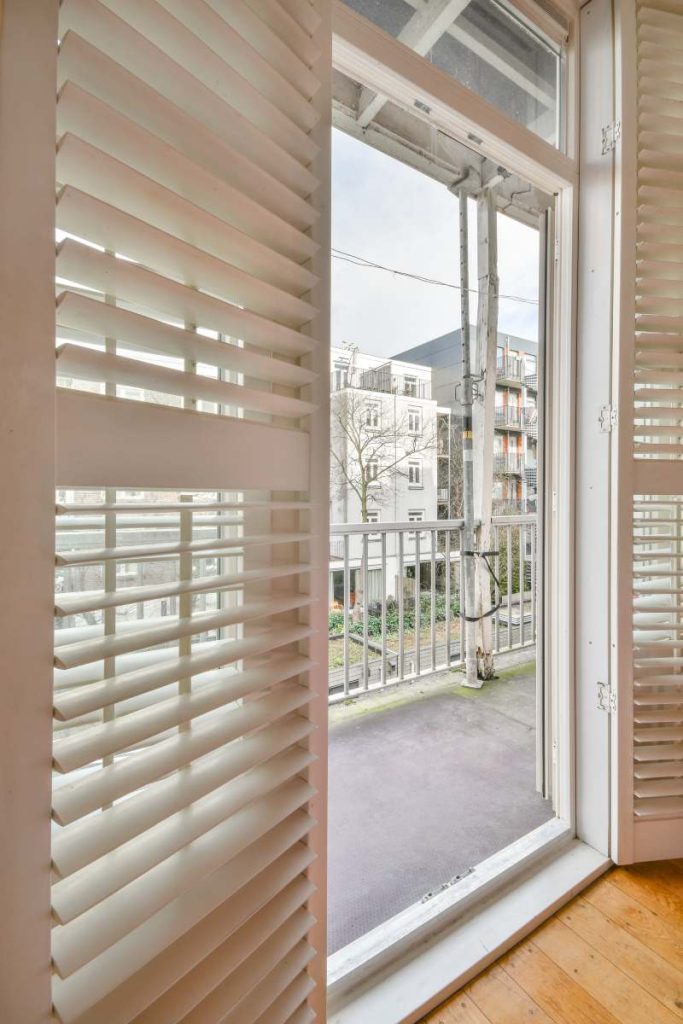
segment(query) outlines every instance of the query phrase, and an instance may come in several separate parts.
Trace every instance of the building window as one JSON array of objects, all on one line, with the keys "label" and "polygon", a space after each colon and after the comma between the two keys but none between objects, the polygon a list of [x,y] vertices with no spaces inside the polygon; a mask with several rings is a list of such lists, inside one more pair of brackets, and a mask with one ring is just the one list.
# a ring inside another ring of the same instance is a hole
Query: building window
[{"label": "building window", "polygon": [[349,372],[348,365],[344,363],[336,363],[334,370],[334,388],[336,392],[343,389],[348,386],[348,374]]},{"label": "building window", "polygon": [[[415,523],[424,522],[425,516],[424,510],[408,510],[408,522]],[[408,535],[410,539],[414,540],[416,536],[416,531],[410,531]],[[421,531],[420,537],[423,538],[427,535]]]},{"label": "building window", "polygon": [[417,397],[418,390],[417,389],[417,378],[413,376],[404,376],[404,395],[411,397]]},{"label": "building window", "polygon": [[408,481],[409,487],[422,487],[422,464],[420,460],[414,459],[408,460]]},{"label": "building window", "polygon": [[380,407],[378,402],[368,402],[366,408],[366,416],[365,418],[366,426],[371,429],[378,429],[380,425]]},{"label": "building window", "polygon": [[422,421],[421,410],[418,408],[409,408],[408,413],[408,429],[411,434],[419,434],[422,430]]},{"label": "building window", "polygon": [[[378,524],[380,520],[379,510],[368,510],[366,514],[367,514],[367,523],[374,523]],[[368,534],[369,540],[380,540],[380,532],[373,532]]]},{"label": "building window", "polygon": [[379,473],[379,460],[374,457],[369,459],[367,465],[367,479],[368,483],[376,483]]}]

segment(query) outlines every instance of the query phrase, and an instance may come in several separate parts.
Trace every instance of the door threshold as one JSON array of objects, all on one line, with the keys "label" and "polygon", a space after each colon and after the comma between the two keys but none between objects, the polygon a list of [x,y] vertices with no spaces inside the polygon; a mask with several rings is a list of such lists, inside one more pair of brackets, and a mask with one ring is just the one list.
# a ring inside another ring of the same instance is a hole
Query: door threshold
[{"label": "door threshold", "polygon": [[328,962],[328,1024],[413,1024],[497,959],[577,893],[611,866],[610,859],[572,837],[568,826],[555,818],[478,866],[471,874],[426,902],[413,906],[332,956]]}]

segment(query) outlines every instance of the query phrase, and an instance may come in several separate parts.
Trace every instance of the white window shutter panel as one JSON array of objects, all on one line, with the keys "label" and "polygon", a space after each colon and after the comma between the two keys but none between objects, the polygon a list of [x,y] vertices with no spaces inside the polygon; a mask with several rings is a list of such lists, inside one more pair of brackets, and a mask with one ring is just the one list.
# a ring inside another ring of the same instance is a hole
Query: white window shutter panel
[{"label": "white window shutter panel", "polygon": [[57,486],[53,744],[52,943],[54,1013],[63,1024],[212,1022],[308,1024],[325,1020],[325,801],[328,455],[330,43],[329,0],[62,0],[59,28],[56,179]]},{"label": "white window shutter panel", "polygon": [[618,425],[614,514],[618,522],[614,553],[616,706],[612,707],[616,741],[615,778],[615,855],[621,863],[683,856],[683,167],[683,121],[679,113],[683,96],[683,8],[671,0],[640,0],[634,5],[620,4],[621,78],[620,206],[625,218],[618,230],[620,301],[618,305]]}]

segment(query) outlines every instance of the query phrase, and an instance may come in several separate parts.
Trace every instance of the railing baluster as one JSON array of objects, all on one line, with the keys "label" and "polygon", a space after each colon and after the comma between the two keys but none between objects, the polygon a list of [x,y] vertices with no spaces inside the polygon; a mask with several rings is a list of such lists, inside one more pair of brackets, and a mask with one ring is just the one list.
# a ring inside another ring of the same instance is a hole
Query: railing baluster
[{"label": "railing baluster", "polygon": [[405,673],[405,641],[404,618],[404,535],[402,530],[398,535],[398,596],[399,641],[398,662],[398,670],[399,680],[403,680]]},{"label": "railing baluster", "polygon": [[524,611],[525,579],[525,543],[526,539],[524,527],[521,524],[518,528],[519,544],[519,598],[520,620],[520,626],[519,645],[523,646],[525,638]]},{"label": "railing baluster", "polygon": [[536,644],[536,541],[536,529],[534,523],[530,527],[531,548],[530,575],[531,599],[531,642]]},{"label": "railing baluster", "polygon": [[349,535],[344,535],[343,540],[343,612],[344,619],[343,624],[344,631],[343,644],[343,684],[344,694],[348,695],[350,690],[349,679],[350,675],[349,654],[349,631],[350,585],[350,564],[349,553],[350,539]]},{"label": "railing baluster", "polygon": [[431,534],[430,584],[431,603],[430,612],[431,665],[432,670],[436,670],[436,531],[432,529]]},{"label": "railing baluster", "polygon": [[368,637],[369,615],[368,574],[368,534],[364,533],[362,537],[362,574],[363,596],[363,662],[362,685],[364,690],[368,690],[369,680],[369,656]]},{"label": "railing baluster", "polygon": [[415,630],[415,675],[419,676],[421,670],[420,661],[421,603],[420,582],[420,529],[415,530],[415,578],[414,582],[415,604],[414,618]]},{"label": "railing baluster", "polygon": [[507,645],[508,649],[513,646],[512,635],[513,626],[512,619],[512,569],[513,565],[512,554],[512,529],[509,525],[506,529],[506,546],[507,568]]},{"label": "railing baluster", "polygon": [[[500,532],[498,526],[493,526],[493,549],[497,552],[494,558],[494,570],[496,578],[500,581]],[[494,618],[494,648],[496,654],[500,651],[500,609],[498,608],[495,613]],[[495,604],[498,605],[502,597],[502,588],[497,584],[497,592],[494,591],[495,600]]]},{"label": "railing baluster", "polygon": [[465,621],[464,616],[465,612],[463,598],[465,592],[464,577],[463,538],[463,529],[459,526],[458,533],[459,569],[459,589],[458,600],[460,612],[459,658],[458,659],[459,663],[463,663],[463,646],[465,635]]},{"label": "railing baluster", "polygon": [[381,655],[380,678],[381,684],[385,686],[387,679],[386,665],[387,653],[387,606],[386,583],[386,531],[382,531],[381,536]]},{"label": "railing baluster", "polygon": [[450,530],[446,530],[444,540],[444,554],[445,560],[444,564],[445,576],[445,640],[446,666],[450,668],[451,656],[450,648],[451,640],[451,570],[452,572],[450,553]]}]

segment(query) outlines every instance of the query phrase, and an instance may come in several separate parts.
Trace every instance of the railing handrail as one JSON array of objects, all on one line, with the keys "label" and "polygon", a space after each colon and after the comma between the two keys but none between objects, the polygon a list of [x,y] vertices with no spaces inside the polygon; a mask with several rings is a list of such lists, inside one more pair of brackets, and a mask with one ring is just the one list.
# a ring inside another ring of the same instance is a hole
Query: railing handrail
[{"label": "railing handrail", "polygon": [[[449,530],[458,530],[464,527],[464,519],[440,519],[436,521],[375,523],[330,523],[330,532],[331,536],[357,535],[376,533],[409,532],[437,530],[441,532]],[[537,513],[523,513],[518,515],[493,515],[491,521],[493,525],[534,525],[537,521]],[[481,525],[481,521],[475,521],[475,529]]]}]

